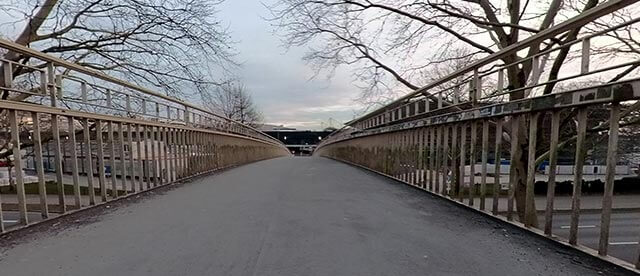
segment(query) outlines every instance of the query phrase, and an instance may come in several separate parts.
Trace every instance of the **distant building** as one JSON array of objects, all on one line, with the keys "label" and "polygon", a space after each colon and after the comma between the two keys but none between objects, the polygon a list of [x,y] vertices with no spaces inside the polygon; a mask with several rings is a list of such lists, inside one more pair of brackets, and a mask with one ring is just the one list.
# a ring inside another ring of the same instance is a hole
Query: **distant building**
[{"label": "distant building", "polygon": [[296,155],[310,155],[317,146],[318,143],[334,131],[323,131],[301,130],[289,129],[283,128],[285,129],[271,130],[264,130],[265,133],[283,142],[292,153]]}]

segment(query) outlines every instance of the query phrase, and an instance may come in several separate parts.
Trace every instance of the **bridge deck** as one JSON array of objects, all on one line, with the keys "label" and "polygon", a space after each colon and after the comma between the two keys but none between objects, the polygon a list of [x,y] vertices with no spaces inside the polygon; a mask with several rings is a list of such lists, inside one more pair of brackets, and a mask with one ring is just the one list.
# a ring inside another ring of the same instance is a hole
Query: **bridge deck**
[{"label": "bridge deck", "polygon": [[36,226],[37,233],[11,237],[3,241],[0,268],[3,275],[593,275],[603,272],[608,276],[627,273],[596,259],[558,246],[550,242],[387,179],[329,159],[303,158],[282,158],[255,163],[196,180],[191,183],[162,190],[141,198],[134,204],[119,202],[99,210],[93,210],[66,218],[75,223],[60,229],[62,224]]}]

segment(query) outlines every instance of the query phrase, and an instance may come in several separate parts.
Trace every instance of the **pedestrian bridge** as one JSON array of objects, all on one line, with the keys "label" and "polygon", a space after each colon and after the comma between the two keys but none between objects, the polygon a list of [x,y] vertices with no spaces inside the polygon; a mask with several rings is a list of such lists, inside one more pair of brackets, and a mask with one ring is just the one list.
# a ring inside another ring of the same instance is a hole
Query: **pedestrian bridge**
[{"label": "pedestrian bridge", "polygon": [[58,221],[35,226],[28,232],[12,233],[2,240],[3,251],[0,267],[5,275],[425,275],[600,275],[624,275],[627,271],[590,256],[556,244],[544,238],[382,176],[327,158],[305,157],[282,157],[246,165],[211,175],[199,177],[178,185],[166,186],[153,192],[104,205],[99,208],[73,214]]},{"label": "pedestrian bridge", "polygon": [[[177,275],[597,275],[622,275],[639,273],[640,186],[637,169],[621,162],[634,154],[620,149],[620,144],[637,144],[640,102],[640,78],[630,73],[640,67],[640,60],[611,60],[602,65],[590,61],[599,38],[608,38],[638,22],[638,18],[558,44],[554,38],[637,1],[610,0],[564,22],[556,24],[350,122],[321,141],[311,157],[294,157],[280,141],[252,127],[223,117],[201,107],[0,38],[1,49],[30,58],[27,64],[0,58],[4,93],[20,100],[0,99],[0,112],[3,122],[0,156],[9,166],[1,172],[12,179],[0,185],[0,272],[9,275]],[[575,55],[564,68],[575,68],[553,78],[542,79],[545,55],[560,55],[567,50]],[[29,88],[12,80],[16,70],[29,72]],[[614,77],[596,84],[575,85],[579,81],[591,77]],[[526,50],[538,53],[507,64],[503,61]],[[518,77],[520,86],[506,85]]]}]

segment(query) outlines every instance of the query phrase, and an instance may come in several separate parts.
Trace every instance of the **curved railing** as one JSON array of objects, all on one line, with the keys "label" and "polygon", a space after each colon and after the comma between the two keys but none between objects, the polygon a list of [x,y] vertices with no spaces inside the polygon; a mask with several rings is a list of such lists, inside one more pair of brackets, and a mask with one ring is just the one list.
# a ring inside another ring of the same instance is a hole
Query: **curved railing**
[{"label": "curved railing", "polygon": [[[639,212],[638,197],[639,173],[632,149],[640,134],[636,128],[640,106],[640,77],[633,71],[640,67],[640,55],[606,59],[601,63],[594,62],[599,46],[614,41],[630,27],[638,30],[640,18],[632,18],[622,23],[578,36],[575,40],[542,49],[540,41],[552,45],[551,38],[570,31],[637,1],[614,0],[606,2],[588,11],[493,54],[378,109],[350,122],[342,129],[323,139],[314,154],[355,164],[460,203],[464,202],[473,208],[631,269],[640,267],[640,258],[637,253],[640,234],[630,239],[625,232],[620,212]],[[504,87],[508,69],[526,66],[533,68],[522,88]],[[542,65],[563,51],[574,57],[566,60],[557,78],[550,78]],[[502,62],[504,57],[527,51],[532,54],[508,65]],[[584,219],[594,230],[585,230]],[[627,145],[625,150],[621,150],[621,142]],[[620,245],[629,246],[620,252]],[[617,249],[610,255],[612,245]]]},{"label": "curved railing", "polygon": [[[36,222],[145,191],[213,171],[246,163],[290,154],[282,143],[250,126],[229,119],[188,103],[64,60],[0,39],[0,48],[7,50],[14,59],[1,59],[4,84],[0,87],[3,97],[0,101],[0,113],[5,126],[0,134],[0,160],[5,160],[0,167],[0,233],[26,226]],[[20,64],[14,60],[28,60]]]}]

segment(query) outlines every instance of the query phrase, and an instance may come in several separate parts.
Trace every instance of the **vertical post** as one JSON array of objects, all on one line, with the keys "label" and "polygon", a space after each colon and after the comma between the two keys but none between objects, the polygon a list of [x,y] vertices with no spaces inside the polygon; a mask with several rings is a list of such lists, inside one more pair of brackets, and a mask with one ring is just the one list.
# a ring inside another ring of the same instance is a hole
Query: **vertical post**
[{"label": "vertical post", "polygon": [[436,134],[435,127],[433,125],[429,127],[429,137],[430,135],[429,147],[429,190],[433,192],[435,184],[434,180],[435,160],[436,147],[435,145],[436,137],[435,139]]},{"label": "vertical post", "polygon": [[553,111],[551,117],[552,117],[551,130],[550,143],[549,166],[549,171],[547,193],[547,200],[545,216],[545,227],[544,231],[547,236],[552,236],[552,227],[555,193],[556,175],[556,171],[558,154],[557,150],[558,146],[560,118],[560,111]]},{"label": "vertical post", "polygon": [[170,141],[168,145],[169,153],[169,161],[170,165],[169,176],[169,182],[173,182],[176,180],[176,176],[175,172],[176,168],[176,157],[175,142],[176,144],[175,135],[175,130],[174,128],[170,128],[168,129],[169,139]]},{"label": "vertical post", "polygon": [[124,130],[123,123],[119,121],[118,126],[119,154],[120,158],[121,178],[121,186],[122,184],[123,193],[126,195],[128,191],[127,188],[126,181],[127,183],[127,172],[126,159],[125,152],[124,147],[125,149]]},{"label": "vertical post", "polygon": [[170,183],[171,182],[170,178],[170,174],[169,153],[170,153],[169,148],[169,128],[162,128],[163,142],[163,160],[164,164],[163,165],[164,171],[163,176],[165,180],[164,184]]},{"label": "vertical post", "polygon": [[534,196],[536,166],[536,164],[537,133],[538,125],[538,120],[540,113],[534,113],[530,115],[529,130],[528,159],[526,186],[525,197],[525,216],[524,223],[525,227],[529,227],[534,226],[534,221],[537,220],[535,207]]},{"label": "vertical post", "polygon": [[9,61],[2,61],[4,72],[3,71],[4,81],[4,87],[7,88],[12,88],[13,76],[13,64]]},{"label": "vertical post", "polygon": [[454,200],[457,195],[460,188],[459,183],[459,165],[458,163],[459,159],[457,158],[458,154],[458,124],[453,123],[451,127],[452,127],[451,143],[451,169],[450,169],[452,177],[451,180],[451,190],[449,194],[450,198]]},{"label": "vertical post", "polygon": [[151,161],[152,163],[151,168],[153,171],[152,175],[153,187],[157,187],[158,185],[158,166],[157,151],[157,147],[156,143],[157,143],[156,127],[150,125],[149,130],[149,138],[151,145]]},{"label": "vertical post", "polygon": [[449,185],[449,181],[448,177],[449,173],[449,169],[448,165],[449,161],[449,127],[448,125],[444,125],[443,140],[442,165],[443,177],[441,194],[446,196],[447,192],[447,188]]},{"label": "vertical post", "polygon": [[[138,162],[138,187],[139,191],[144,191],[144,181],[145,177],[144,168],[144,162],[146,158],[146,152],[145,154],[146,146],[144,135],[144,127],[140,125],[135,125],[136,135],[136,141]],[[144,158],[143,153],[145,153]]]},{"label": "vertical post", "polygon": [[576,148],[575,167],[573,185],[572,207],[570,231],[569,236],[569,242],[572,246],[577,244],[578,225],[579,221],[581,191],[583,171],[584,161],[586,153],[585,140],[587,117],[588,111],[586,107],[583,107],[578,110],[577,118],[578,122],[577,133],[577,141]]},{"label": "vertical post", "polygon": [[41,141],[41,134],[40,121],[39,116],[37,112],[31,112],[32,119],[33,123],[33,135],[32,139],[34,147],[36,162],[35,166],[37,171],[38,179],[38,192],[40,201],[40,205],[41,213],[42,218],[49,218],[48,209],[47,198],[45,178],[44,172],[43,161],[42,146]]},{"label": "vertical post", "polygon": [[[55,158],[54,158],[56,173],[57,190],[58,194],[59,209],[60,213],[66,213],[66,205],[64,192],[63,171],[63,167],[62,163],[63,155],[61,149],[61,144],[59,130],[59,120],[58,115],[52,113],[51,117],[52,131],[51,129],[54,142],[54,148]],[[52,63],[48,63],[48,82],[50,86],[50,90],[51,106],[56,108],[57,104],[57,95],[56,91],[57,89],[55,81],[55,69]]]},{"label": "vertical post", "polygon": [[517,170],[514,164],[516,160],[515,160],[520,154],[519,139],[518,130],[519,132],[520,116],[515,114],[511,119],[511,139],[510,162],[509,185],[508,189],[507,212],[507,220],[513,220],[514,198],[515,194],[515,188],[517,184],[518,179]]},{"label": "vertical post", "polygon": [[96,135],[98,166],[98,176],[100,192],[102,202],[106,202],[107,200],[106,181],[106,177],[104,157],[104,148],[102,128],[102,121],[96,119]]},{"label": "vertical post", "polygon": [[466,157],[467,151],[466,149],[467,127],[465,123],[460,124],[461,131],[460,138],[460,152],[459,171],[460,169],[459,176],[459,181],[458,200],[463,203],[463,191],[465,184],[465,171]]},{"label": "vertical post", "polygon": [[83,103],[86,104],[88,102],[88,98],[87,85],[85,81],[81,82],[81,98]]},{"label": "vertical post", "polygon": [[611,215],[613,191],[614,187],[616,163],[617,159],[618,138],[619,132],[620,108],[620,103],[613,103],[611,107],[610,116],[609,138],[608,141],[607,162],[604,192],[602,202],[601,227],[599,245],[598,254],[602,256],[606,256],[609,242],[609,235]]},{"label": "vertical post", "polygon": [[488,157],[489,145],[488,141],[489,131],[489,124],[488,120],[483,120],[482,125],[482,140],[481,173],[481,180],[480,203],[480,210],[485,210],[486,193],[487,175],[487,169]]},{"label": "vertical post", "polygon": [[88,186],[89,204],[91,205],[95,205],[95,190],[93,180],[93,168],[92,151],[90,133],[90,126],[88,118],[84,118],[83,121],[84,128],[83,130],[84,142],[87,146],[87,150],[85,154],[85,162],[87,182]]},{"label": "vertical post", "polygon": [[106,92],[106,106],[111,109],[113,107],[112,100],[112,94],[110,89],[106,89],[105,94]]},{"label": "vertical post", "polygon": [[500,181],[501,173],[500,169],[501,165],[501,158],[502,136],[502,125],[503,123],[502,118],[497,118],[495,124],[496,131],[495,132],[495,137],[494,160],[494,178],[493,191],[492,212],[493,216],[498,214],[499,200],[499,194],[501,189],[501,185]]},{"label": "vertical post", "polygon": [[111,195],[113,199],[118,197],[117,187],[116,170],[116,160],[115,162],[116,157],[115,146],[114,135],[113,122],[109,121],[108,124],[108,143],[110,158],[109,157],[111,183],[112,189],[112,193]]},{"label": "vertical post", "polygon": [[136,171],[135,169],[136,163],[134,155],[133,138],[133,127],[134,129],[132,122],[127,125],[127,139],[129,151],[129,160],[130,178],[131,188],[130,192],[135,194],[136,190]]},{"label": "vertical post", "polygon": [[474,120],[470,123],[471,129],[470,152],[470,167],[469,200],[469,206],[474,206],[475,189],[475,173],[476,155],[477,133],[477,124]]},{"label": "vertical post", "polygon": [[75,133],[75,123],[73,117],[67,117],[68,125],[68,129],[69,141],[71,145],[71,160],[70,160],[72,167],[72,173],[73,185],[75,208],[77,209],[81,209],[81,196],[80,191],[79,176],[77,160],[78,156],[77,155],[77,147]]},{"label": "vertical post", "polygon": [[144,160],[146,164],[144,164],[144,179],[146,182],[146,189],[150,189],[151,187],[151,181],[150,176],[151,178],[150,165],[151,167],[150,160],[150,153],[149,151],[151,139],[147,139],[147,126],[143,125],[141,133],[142,133],[142,141],[144,145]]},{"label": "vertical post", "polygon": [[497,93],[502,93],[504,89],[504,69],[499,69],[498,74],[497,89]]},{"label": "vertical post", "polygon": [[11,135],[11,145],[13,157],[14,167],[16,173],[15,176],[17,195],[18,202],[19,220],[20,225],[27,225],[28,221],[24,183],[23,174],[22,157],[20,145],[20,135],[18,125],[19,125],[18,118],[18,111],[14,110],[9,110],[9,116]]},{"label": "vertical post", "polygon": [[585,74],[589,72],[590,62],[590,38],[586,38],[582,40],[581,61],[581,74]]},{"label": "vertical post", "polygon": [[436,126],[436,136],[435,157],[435,181],[434,186],[435,184],[434,192],[437,193],[440,189],[440,177],[442,161],[441,162],[442,143],[441,145],[442,138],[442,134],[443,130],[442,126],[437,125],[439,126]]}]

